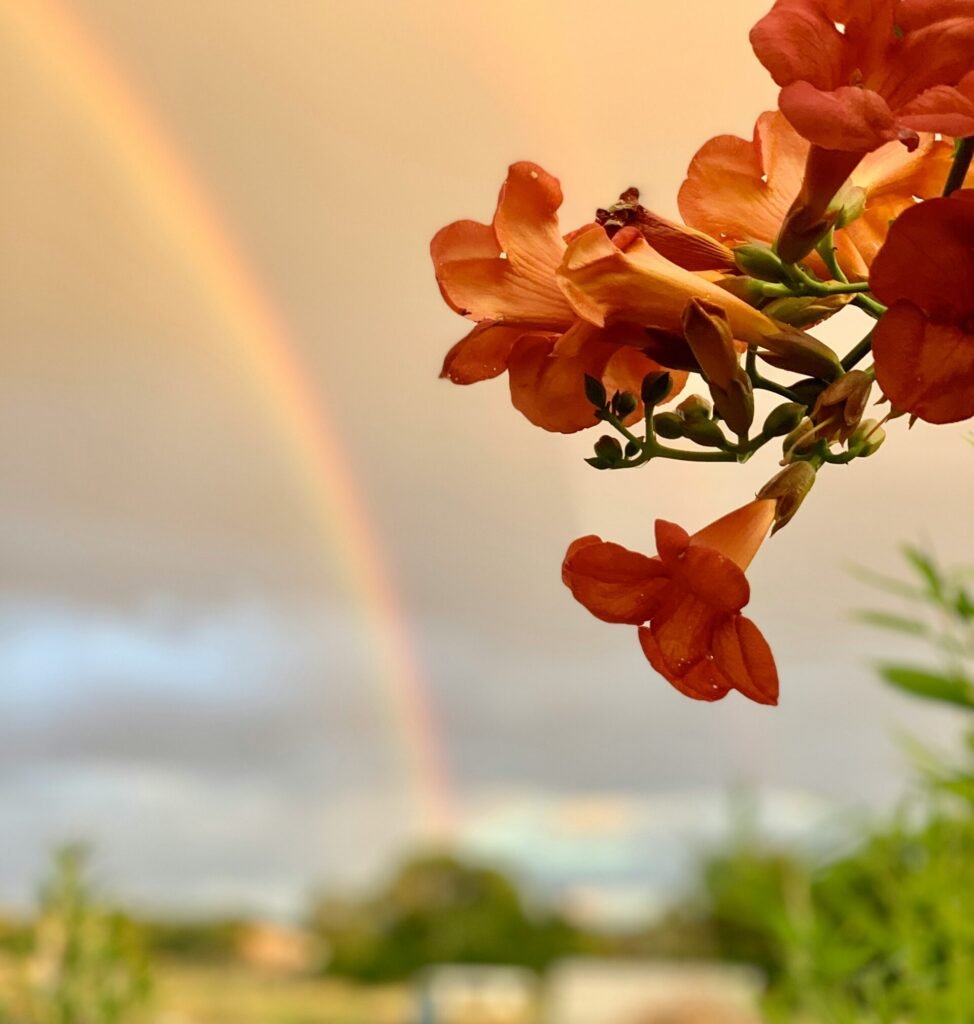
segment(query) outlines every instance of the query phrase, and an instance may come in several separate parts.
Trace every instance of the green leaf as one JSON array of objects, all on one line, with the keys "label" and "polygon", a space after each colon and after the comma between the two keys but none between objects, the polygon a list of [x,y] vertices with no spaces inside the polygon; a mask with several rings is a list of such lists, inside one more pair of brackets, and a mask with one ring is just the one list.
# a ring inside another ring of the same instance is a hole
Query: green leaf
[{"label": "green leaf", "polygon": [[905,616],[879,611],[861,610],[853,613],[853,618],[857,621],[876,628],[884,629],[916,636],[923,636],[929,631],[925,623]]},{"label": "green leaf", "polygon": [[910,545],[903,547],[903,554],[927,583],[930,593],[939,597],[943,591],[943,581],[939,572],[930,557],[919,549]]},{"label": "green leaf", "polygon": [[886,665],[878,667],[881,677],[892,686],[919,697],[968,708],[974,709],[974,688],[968,680],[961,676],[954,675],[948,676],[906,666]]}]

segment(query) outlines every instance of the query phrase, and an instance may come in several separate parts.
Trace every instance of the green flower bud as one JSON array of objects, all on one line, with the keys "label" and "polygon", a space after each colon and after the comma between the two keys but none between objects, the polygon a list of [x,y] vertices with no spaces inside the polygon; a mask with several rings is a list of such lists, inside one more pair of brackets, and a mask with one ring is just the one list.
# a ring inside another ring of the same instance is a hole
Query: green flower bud
[{"label": "green flower bud", "polygon": [[615,465],[622,461],[623,457],[623,452],[621,444],[617,438],[607,435],[602,435],[594,445],[595,456],[604,462],[608,465]]},{"label": "green flower bud", "polygon": [[727,439],[716,422],[708,419],[696,419],[685,422],[683,430],[684,436],[702,446],[721,448],[727,444]]},{"label": "green flower bud", "polygon": [[613,411],[617,417],[624,420],[634,412],[638,406],[638,400],[636,396],[630,392],[623,391],[615,394],[612,400],[612,407]]},{"label": "green flower bud", "polygon": [[601,380],[586,374],[584,378],[584,384],[585,394],[589,402],[594,406],[600,409],[605,407],[607,398],[606,390]]},{"label": "green flower bud", "polygon": [[668,372],[647,375],[643,380],[641,388],[641,397],[644,404],[648,408],[659,404],[667,398],[672,386],[672,380]]},{"label": "green flower bud", "polygon": [[733,250],[736,263],[743,273],[759,280],[771,282],[778,282],[784,279],[784,265],[779,256],[768,246],[757,243],[748,243],[737,247]]},{"label": "green flower bud", "polygon": [[674,440],[682,437],[684,429],[684,419],[676,412],[664,412],[654,416],[652,421],[655,432],[659,437],[670,440]]},{"label": "green flower bud", "polygon": [[775,437],[788,434],[797,427],[805,415],[806,407],[796,402],[789,402],[778,406],[769,413],[763,424],[762,432],[771,437]]}]

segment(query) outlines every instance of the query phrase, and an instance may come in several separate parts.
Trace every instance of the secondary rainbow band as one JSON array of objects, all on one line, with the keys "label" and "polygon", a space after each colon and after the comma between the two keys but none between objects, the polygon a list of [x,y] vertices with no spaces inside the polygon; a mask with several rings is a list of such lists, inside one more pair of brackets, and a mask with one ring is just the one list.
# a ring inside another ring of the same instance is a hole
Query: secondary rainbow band
[{"label": "secondary rainbow band", "polygon": [[238,343],[240,359],[251,374],[255,388],[291,447],[333,555],[341,560],[350,588],[369,627],[370,643],[403,756],[421,824],[427,835],[444,836],[453,824],[453,800],[443,747],[407,622],[384,564],[379,544],[333,428],[285,326],[188,161],[99,42],[69,10],[54,0],[18,0],[3,7],[3,16],[13,24],[31,59],[58,84],[119,164],[125,178],[195,270],[202,289]]}]

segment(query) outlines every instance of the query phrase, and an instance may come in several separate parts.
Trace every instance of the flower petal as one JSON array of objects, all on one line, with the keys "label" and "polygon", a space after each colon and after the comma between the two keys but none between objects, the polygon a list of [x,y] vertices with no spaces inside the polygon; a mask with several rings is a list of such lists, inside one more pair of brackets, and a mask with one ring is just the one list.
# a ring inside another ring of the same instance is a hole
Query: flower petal
[{"label": "flower petal", "polygon": [[712,660],[704,659],[696,663],[684,674],[674,673],[668,665],[650,628],[642,627],[638,632],[640,644],[647,659],[655,670],[680,692],[692,699],[711,702],[723,699],[731,687]]},{"label": "flower petal", "polygon": [[791,0],[778,0],[771,11],[755,25],[750,34],[750,40],[756,56],[769,71],[777,84],[783,86],[802,79],[823,90],[833,89],[839,83],[842,75],[844,39],[823,4]]},{"label": "flower petal", "polygon": [[938,85],[925,90],[901,109],[897,118],[900,123],[917,131],[938,132],[955,137],[964,137],[974,134],[974,100],[957,88],[944,85]]},{"label": "flower petal", "polygon": [[775,521],[776,502],[772,499],[756,499],[718,519],[693,535],[689,543],[694,546],[710,548],[731,560],[743,571],[747,569]]},{"label": "flower petal", "polygon": [[440,376],[449,379],[454,383],[466,385],[495,377],[507,369],[508,360],[513,346],[525,333],[524,328],[504,326],[486,322],[477,325],[472,331],[452,347],[445,358]]},{"label": "flower petal", "polygon": [[744,616],[734,615],[726,618],[717,624],[713,636],[713,657],[722,675],[734,688],[753,701],[768,705],[776,705],[778,701],[779,681],[773,655],[765,639],[755,624]]},{"label": "flower petal", "polygon": [[667,678],[683,676],[698,662],[709,657],[714,626],[721,616],[711,603],[674,582],[662,593],[659,607],[655,609],[649,627],[659,649],[660,654],[668,670]]},{"label": "flower petal", "polygon": [[668,584],[660,561],[629,550],[617,544],[603,541],[596,536],[586,536],[573,542],[567,551],[562,568],[562,579],[575,598],[597,617],[608,622],[638,625],[648,620],[657,602],[660,590]]},{"label": "flower petal", "polygon": [[722,135],[708,141],[694,156],[679,195],[679,208],[686,222],[733,245],[754,241],[770,244],[774,239],[792,201],[798,193],[809,146],[779,112],[767,112],[758,117],[752,142],[730,135]]},{"label": "flower petal", "polygon": [[923,134],[917,149],[911,152],[898,142],[888,143],[864,157],[850,178],[851,184],[865,191],[865,205],[862,215],[837,234],[839,239],[850,239],[861,257],[865,268],[870,266],[886,239],[890,225],[901,213],[915,205],[915,198],[926,200],[940,195],[951,166],[953,146],[945,140],[936,140],[932,134]]},{"label": "flower petal", "polygon": [[702,275],[687,271],[659,255],[639,236],[632,240],[624,252],[597,227],[580,235],[569,245],[558,274],[563,289],[579,316],[600,327],[608,321],[626,321],[682,334],[682,314],[687,302],[694,297],[707,299],[725,308],[736,340],[757,344],[779,329],[768,318]]},{"label": "flower petal", "polygon": [[[552,432],[571,433],[594,426],[597,422],[592,405],[585,393],[585,376],[603,380],[607,391],[629,390],[638,396],[643,377],[661,370],[659,364],[624,342],[638,339],[641,333],[638,328],[603,330],[579,320],[569,331],[559,338],[551,335],[525,334],[514,346],[508,359],[509,380],[513,404],[534,424]],[[640,402],[625,422],[633,422],[642,417],[642,406]],[[686,375],[675,375],[674,388],[683,383]]]},{"label": "flower petal", "polygon": [[889,306],[901,299],[909,300],[932,316],[936,314],[945,319],[966,316],[974,311],[974,191],[964,189],[945,199],[933,199],[906,210],[891,228],[886,243],[876,258],[870,275],[873,289],[878,298]]},{"label": "flower petal", "polygon": [[957,422],[974,416],[974,336],[951,323],[933,322],[913,303],[904,300],[894,304],[874,328],[873,343],[877,382],[895,407],[917,416],[927,422],[939,424]]},{"label": "flower petal", "polygon": [[557,180],[535,164],[524,162],[512,165],[501,191],[492,227],[472,221],[459,221],[441,230],[430,243],[435,272],[442,294],[454,310],[475,320],[549,328],[564,328],[574,318],[554,275],[566,248],[558,229],[557,210],[563,198]]},{"label": "flower petal", "polygon": [[865,152],[900,137],[900,131],[884,98],[878,93],[857,86],[845,86],[829,91],[818,90],[806,81],[797,81],[783,88],[779,98],[780,109],[799,134],[815,145],[826,149]]}]

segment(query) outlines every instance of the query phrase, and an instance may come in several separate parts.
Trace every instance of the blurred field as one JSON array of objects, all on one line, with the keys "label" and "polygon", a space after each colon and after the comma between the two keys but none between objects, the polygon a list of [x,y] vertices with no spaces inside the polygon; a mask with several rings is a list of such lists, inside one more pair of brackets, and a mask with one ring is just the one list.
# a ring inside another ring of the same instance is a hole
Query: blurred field
[{"label": "blurred field", "polygon": [[[152,997],[146,1009],[131,1019],[139,1024],[406,1024],[410,1019],[410,994],[405,987],[365,988],[329,979],[285,979],[268,976],[239,967],[195,967],[161,964],[155,968]],[[3,1002],[7,1001],[15,988],[11,965],[0,965],[0,986]]]}]

